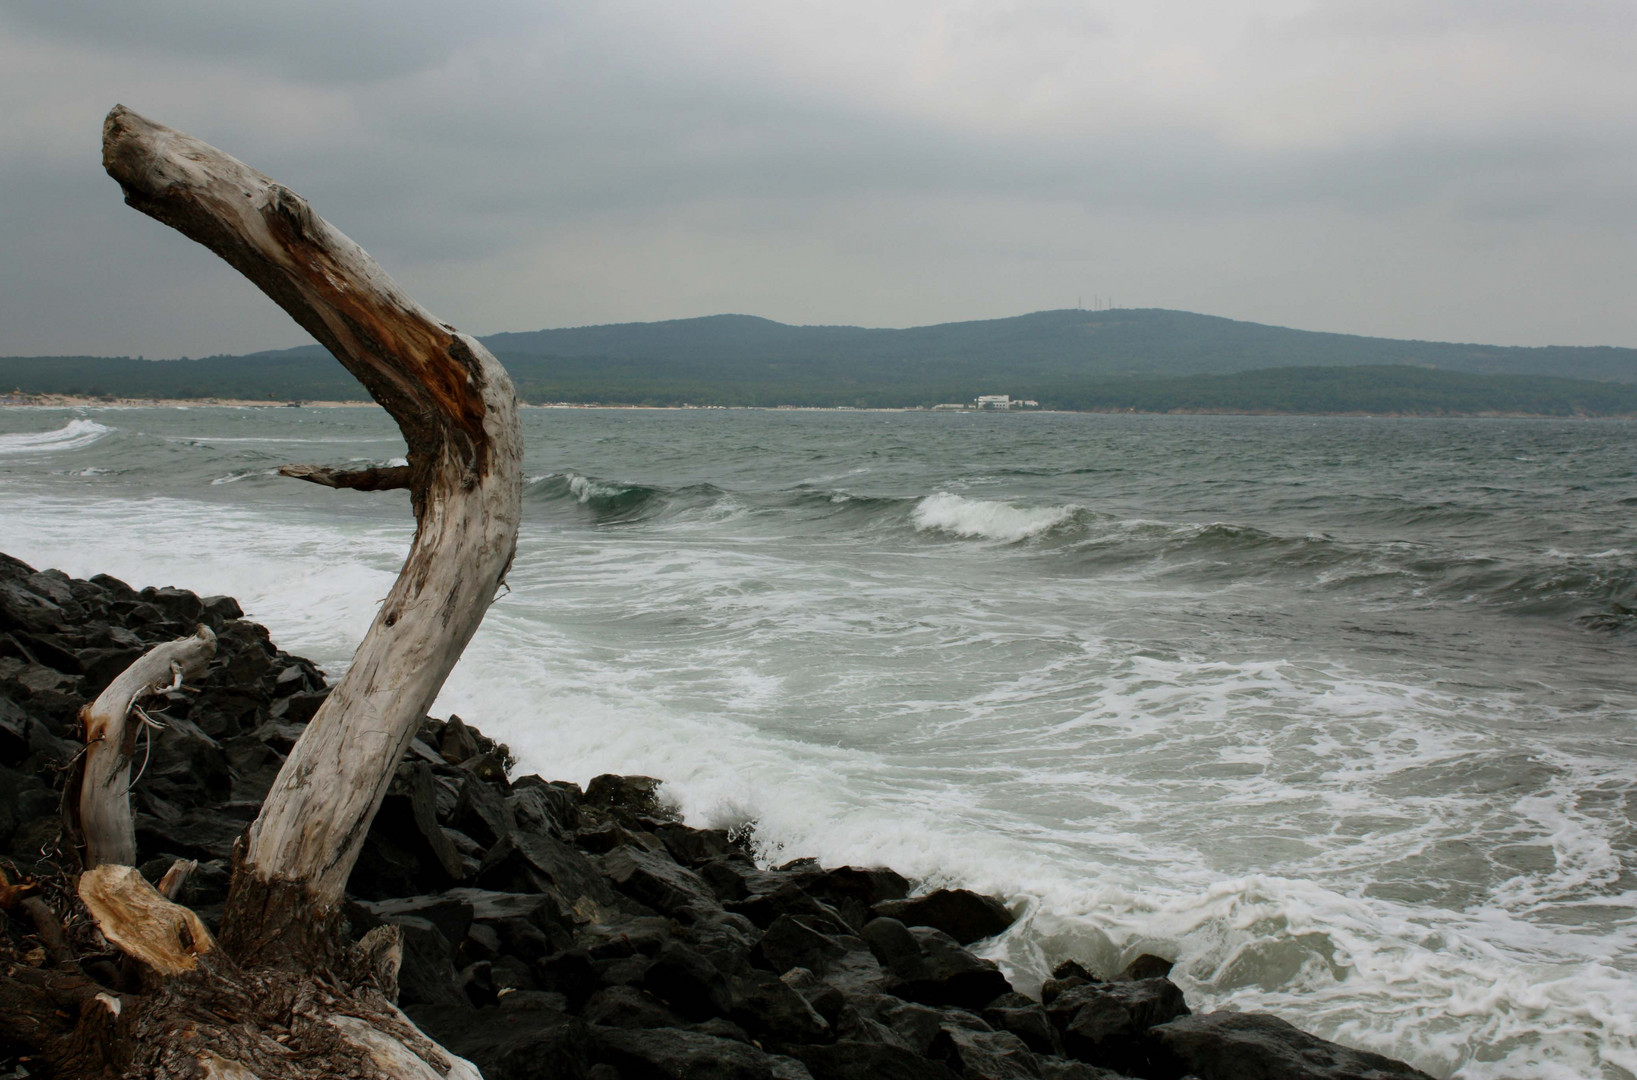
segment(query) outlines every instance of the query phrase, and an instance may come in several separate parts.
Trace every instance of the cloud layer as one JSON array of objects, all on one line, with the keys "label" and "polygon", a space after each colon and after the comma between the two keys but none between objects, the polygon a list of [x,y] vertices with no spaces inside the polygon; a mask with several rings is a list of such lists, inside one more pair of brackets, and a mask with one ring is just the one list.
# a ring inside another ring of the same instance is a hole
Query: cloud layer
[{"label": "cloud layer", "polygon": [[74,352],[189,355],[299,343],[301,331],[211,256],[121,205],[96,156],[101,116],[116,101],[212,141],[303,193],[439,314],[477,332],[742,311],[793,322],[898,325],[1012,314],[1109,296],[1122,305],[1175,307],[1315,329],[1499,343],[1637,344],[1630,283],[1637,275],[1636,17],[1628,3],[1518,0],[1096,4],[1019,0],[792,3],[506,0],[455,7],[418,0],[262,5],[184,0],[129,3],[10,0],[0,14],[0,354]]}]

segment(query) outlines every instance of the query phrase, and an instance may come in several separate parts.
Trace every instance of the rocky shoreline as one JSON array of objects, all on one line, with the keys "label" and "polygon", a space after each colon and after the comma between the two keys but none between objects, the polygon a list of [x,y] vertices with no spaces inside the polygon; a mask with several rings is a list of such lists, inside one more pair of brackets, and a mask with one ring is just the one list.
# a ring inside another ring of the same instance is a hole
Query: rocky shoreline
[{"label": "rocky shoreline", "polygon": [[[1014,991],[1001,969],[966,948],[1007,929],[1014,917],[999,900],[956,889],[924,892],[890,868],[824,867],[807,858],[770,868],[757,862],[749,837],[687,827],[658,797],[656,779],[602,775],[586,786],[514,775],[510,752],[454,716],[426,720],[397,773],[349,883],[348,919],[354,936],[390,922],[404,935],[397,1000],[421,1028],[496,1080],[1169,1080],[1428,1080],[1409,1065],[1321,1040],[1265,1013],[1191,1013],[1163,958],[1142,956],[1122,972],[1098,972],[1065,960],[1036,999]],[[201,597],[180,588],[135,588],[104,575],[81,581],[0,555],[0,864],[10,882],[30,881],[61,916],[87,971],[115,989],[131,977],[76,910],[59,806],[65,768],[78,751],[77,711],[148,647],[211,626],[219,648],[206,677],[153,703],[163,728],[152,733],[133,792],[140,869],[154,880],[179,857],[199,861],[179,898],[215,929],[225,897],[233,844],[255,815],[285,756],[329,690],[315,664],[284,652],[227,597]],[[0,970],[46,966],[49,943],[14,909],[0,915]],[[0,1078],[50,1075],[20,1047],[0,1044]]]}]

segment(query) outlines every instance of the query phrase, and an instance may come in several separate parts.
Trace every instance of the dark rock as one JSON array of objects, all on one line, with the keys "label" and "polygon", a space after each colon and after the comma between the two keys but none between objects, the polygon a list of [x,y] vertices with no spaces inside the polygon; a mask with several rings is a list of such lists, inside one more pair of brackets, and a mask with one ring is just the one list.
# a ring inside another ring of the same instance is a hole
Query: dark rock
[{"label": "dark rock", "polygon": [[497,1004],[499,999],[498,988],[493,977],[492,962],[485,960],[478,960],[466,964],[457,974],[454,981],[457,990],[466,1002],[481,1008],[486,1008]]},{"label": "dark rock", "polygon": [[171,587],[156,588],[150,587],[140,591],[139,595],[142,600],[157,607],[169,618],[187,625],[196,624],[203,611],[203,604],[197,595],[187,590]]},{"label": "dark rock", "polygon": [[822,980],[810,970],[802,967],[795,967],[784,972],[780,977],[782,981],[801,994],[818,1015],[834,1027],[846,1003],[845,997],[837,988]]},{"label": "dark rock", "polygon": [[285,759],[283,755],[251,736],[242,735],[226,739],[222,745],[232,772],[232,797],[236,800],[252,801],[259,804],[265,796]]},{"label": "dark rock", "polygon": [[499,935],[492,926],[485,924],[473,924],[468,927],[467,935],[457,943],[456,962],[462,966],[481,961],[495,961],[500,955],[501,945]]},{"label": "dark rock", "polygon": [[873,905],[886,901],[902,899],[907,896],[910,886],[909,880],[889,868],[844,866],[828,870],[805,884],[804,891],[834,909],[856,932],[874,917]]},{"label": "dark rock", "polygon": [[402,938],[403,955],[398,980],[400,1004],[454,1005],[465,1003],[456,986],[456,974],[452,961],[452,948],[449,941],[431,921],[414,916],[398,916],[389,921],[399,927]]},{"label": "dark rock", "polygon": [[32,721],[24,708],[8,697],[0,696],[0,765],[17,765],[29,754],[29,728]]},{"label": "dark rock", "polygon": [[623,892],[640,902],[667,914],[675,915],[681,909],[691,907],[711,907],[715,905],[714,893],[698,875],[676,863],[667,856],[626,847],[617,849],[602,858],[602,872]]},{"label": "dark rock", "polygon": [[781,916],[769,928],[757,946],[758,952],[774,973],[781,974],[799,966],[821,976],[828,972],[832,965],[850,951],[847,942],[812,925],[800,916]]},{"label": "dark rock", "polygon": [[1181,990],[1165,978],[1089,984],[1079,987],[1057,998],[1047,1010],[1054,1022],[1061,1025],[1066,1053],[1079,1060],[1125,1072],[1140,1071],[1147,1061],[1147,1049],[1141,1036],[1151,1027],[1189,1014]]},{"label": "dark rock", "polygon": [[484,888],[500,891],[537,893],[551,896],[557,903],[560,916],[565,920],[584,921],[591,916],[591,909],[615,906],[616,898],[614,891],[585,855],[553,837],[516,831],[503,836],[486,854],[477,874],[476,883]]},{"label": "dark rock", "polygon": [[136,813],[135,818],[138,859],[143,862],[161,855],[178,856],[205,861],[217,859],[230,860],[235,842],[246,827],[244,822],[224,817],[207,809],[195,809],[179,815],[174,820],[166,821],[150,814]]},{"label": "dark rock", "polygon": [[456,804],[448,819],[449,825],[467,834],[486,848],[491,846],[517,826],[503,799],[492,786],[475,777],[462,777]]},{"label": "dark rock", "polygon": [[629,956],[607,959],[596,959],[592,961],[592,967],[599,985],[609,986],[616,985],[641,985],[654,962],[652,958],[637,953]]},{"label": "dark rock", "polygon": [[450,895],[421,895],[374,902],[356,902],[349,907],[348,914],[356,933],[383,923],[398,923],[407,918],[421,919],[434,926],[449,944],[464,940],[473,922],[474,908],[470,902]]},{"label": "dark rock", "polygon": [[497,753],[483,753],[467,759],[458,766],[461,770],[487,783],[504,787],[507,783],[507,762]]},{"label": "dark rock", "polygon": [[583,829],[576,833],[573,840],[575,846],[591,854],[606,854],[620,847],[635,847],[646,851],[665,853],[669,859],[668,851],[657,838],[645,833],[635,832],[616,822],[609,821],[588,829]]},{"label": "dark rock", "polygon": [[437,821],[438,795],[431,768],[423,762],[401,764],[371,828],[372,837],[377,835],[414,854],[421,865],[424,883],[436,885],[468,879],[476,868],[463,857]]},{"label": "dark rock", "polygon": [[941,931],[926,927],[909,928],[895,919],[876,918],[864,928],[864,938],[878,961],[889,973],[886,990],[907,999],[934,1005],[950,1005],[978,1009],[1012,988],[994,963],[974,956]]},{"label": "dark rock", "polygon": [[682,943],[673,941],[663,945],[643,976],[643,987],[670,1004],[671,1008],[687,1019],[698,1021],[713,1016],[726,1016],[733,1004],[727,977],[699,952]]},{"label": "dark rock", "polygon": [[520,831],[533,833],[566,836],[579,827],[580,821],[577,788],[572,785],[547,784],[532,775],[516,781],[504,803]]},{"label": "dark rock", "polygon": [[1125,980],[1139,980],[1167,977],[1174,966],[1174,962],[1151,954],[1143,954],[1132,961],[1117,978]]},{"label": "dark rock", "polygon": [[682,1019],[651,993],[630,985],[617,985],[604,988],[591,995],[580,1015],[587,1023],[616,1028],[633,1029],[644,1029],[682,1026]]},{"label": "dark rock", "polygon": [[705,830],[696,829],[674,822],[664,822],[654,829],[654,833],[677,862],[683,865],[696,868],[710,861],[727,856],[738,851],[726,830],[715,829]]},{"label": "dark rock", "polygon": [[522,992],[527,993],[537,991],[537,984],[533,976],[530,964],[515,956],[503,955],[492,962],[491,971],[491,979],[495,988],[497,998],[503,1000],[510,994]]},{"label": "dark rock", "polygon": [[833,1037],[830,1023],[814,1009],[805,996],[784,980],[764,971],[751,971],[733,982],[729,1017],[764,1044],[775,1047],[827,1041]]},{"label": "dark rock", "polygon": [[1015,993],[1001,996],[988,1004],[980,1015],[994,1029],[1008,1031],[1017,1036],[1036,1054],[1061,1054],[1063,1050],[1060,1034],[1052,1024],[1044,1008],[1038,1003],[1022,995]]},{"label": "dark rock", "polygon": [[928,1055],[940,1031],[950,1025],[980,1031],[989,1031],[990,1027],[974,1014],[959,1009],[941,1008],[884,996],[872,1004],[875,1017],[912,1049],[923,1055]]},{"label": "dark rock", "polygon": [[1253,1013],[1218,1012],[1180,1018],[1151,1028],[1145,1038],[1155,1080],[1175,1080],[1189,1074],[1204,1080],[1431,1080],[1427,1075],[1403,1063],[1377,1054],[1348,1048],[1306,1033],[1272,1015]]},{"label": "dark rock", "polygon": [[1041,1071],[1042,1080],[1126,1080],[1122,1075],[1109,1070],[1076,1061],[1050,1057],[1037,1057],[1036,1061]]},{"label": "dark rock", "polygon": [[657,916],[649,916],[589,924],[580,931],[578,936],[592,957],[598,959],[610,959],[640,954],[652,956],[671,938],[673,926],[670,920]]},{"label": "dark rock", "polygon": [[999,899],[964,890],[939,890],[925,895],[908,899],[883,900],[871,906],[875,915],[895,919],[909,926],[928,926],[942,931],[963,945],[999,934],[1014,922],[1015,918]]},{"label": "dark rock", "polygon": [[605,774],[592,779],[582,799],[582,806],[594,814],[632,817],[642,815],[664,820],[678,820],[674,809],[662,803],[656,794],[662,782],[652,777]]},{"label": "dark rock", "polygon": [[562,994],[570,1003],[572,1009],[578,1009],[600,985],[593,959],[585,950],[576,948],[562,951],[538,961],[534,965],[537,982],[541,989]]},{"label": "dark rock", "polygon": [[162,794],[171,801],[184,806],[196,806],[224,802],[231,796],[232,774],[227,755],[220,744],[186,718],[171,717],[166,720],[164,728],[144,737],[151,739],[151,757],[143,774],[143,783],[166,782]]},{"label": "dark rock", "polygon": [[1094,978],[1083,978],[1079,976],[1070,975],[1065,977],[1046,980],[1042,987],[1041,998],[1043,1005],[1051,1006],[1059,997],[1077,988],[1102,981]]},{"label": "dark rock", "polygon": [[624,1080],[772,1080],[772,1067],[767,1054],[739,1041],[696,1032],[659,1028],[648,1030],[628,1030],[613,1028],[595,1028],[594,1036],[601,1060],[617,1069]]},{"label": "dark rock", "polygon": [[459,717],[452,715],[445,724],[438,746],[439,751],[444,760],[453,765],[458,765],[482,752],[472,732]]},{"label": "dark rock", "polygon": [[769,1058],[772,1069],[773,1080],[814,1080],[811,1073],[803,1063],[797,1059],[770,1053]]},{"label": "dark rock", "polygon": [[487,1080],[585,1080],[592,1066],[586,1049],[591,1042],[586,1025],[549,1007],[480,1009],[456,1005],[420,1005],[405,1010],[413,1021],[425,1032],[450,1051],[473,1062]]},{"label": "dark rock", "polygon": [[889,1044],[852,1041],[839,1041],[830,1046],[811,1046],[796,1048],[792,1052],[809,1070],[815,1080],[955,1080],[956,1075],[945,1065],[930,1060],[906,1048]]},{"label": "dark rock", "polygon": [[1062,980],[1076,977],[1087,982],[1100,981],[1078,961],[1072,959],[1068,959],[1059,963],[1052,971],[1052,978]]},{"label": "dark rock", "polygon": [[290,725],[305,725],[311,721],[331,692],[328,688],[311,691],[300,691],[283,696],[270,707],[269,714],[271,718]]},{"label": "dark rock", "polygon": [[854,927],[833,908],[810,895],[796,883],[788,882],[769,892],[759,892],[742,900],[729,902],[724,905],[726,909],[744,916],[759,927],[768,927],[780,916],[801,916],[811,925],[824,928],[829,932],[843,934],[856,934],[861,927]]},{"label": "dark rock", "polygon": [[79,669],[83,674],[85,694],[92,699],[99,694],[121,673],[144,654],[145,650],[140,647],[89,648],[78,655]]},{"label": "dark rock", "polygon": [[201,618],[219,628],[221,623],[242,618],[244,613],[236,599],[230,596],[218,595],[203,598],[201,602]]},{"label": "dark rock", "polygon": [[1020,1038],[1008,1032],[982,1031],[954,1025],[947,1025],[940,1029],[929,1050],[929,1056],[944,1063],[967,1080],[1040,1080],[1041,1074],[1036,1058]]},{"label": "dark rock", "polygon": [[66,619],[65,613],[61,607],[46,597],[29,589],[24,582],[12,581],[0,581],[0,629],[48,632],[63,624]]}]

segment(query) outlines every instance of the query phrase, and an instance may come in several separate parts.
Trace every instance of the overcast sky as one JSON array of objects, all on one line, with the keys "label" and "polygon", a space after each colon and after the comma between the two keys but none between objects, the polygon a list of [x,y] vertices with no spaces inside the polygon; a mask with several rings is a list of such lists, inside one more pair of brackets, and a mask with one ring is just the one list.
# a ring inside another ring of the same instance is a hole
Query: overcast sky
[{"label": "overcast sky", "polygon": [[306,335],[221,261],[123,204],[99,163],[100,120],[116,101],[209,141],[298,191],[440,316],[476,333],[739,312],[791,322],[905,326],[1093,304],[1175,308],[1311,329],[1506,344],[1637,344],[1637,6],[1629,0],[1151,0],[1147,3],[701,0],[678,2],[354,0],[3,0],[0,4],[0,353],[193,355],[298,345]]}]

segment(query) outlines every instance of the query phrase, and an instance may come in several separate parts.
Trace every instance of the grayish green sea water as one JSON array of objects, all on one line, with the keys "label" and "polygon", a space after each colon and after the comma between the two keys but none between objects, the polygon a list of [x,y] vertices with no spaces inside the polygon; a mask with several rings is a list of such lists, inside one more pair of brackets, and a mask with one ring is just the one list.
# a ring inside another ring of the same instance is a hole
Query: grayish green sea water
[{"label": "grayish green sea water", "polygon": [[[1177,979],[1200,1006],[1269,1009],[1327,1036],[1407,1058],[1436,1075],[1473,1079],[1637,1076],[1637,832],[1637,424],[1625,422],[771,412],[530,410],[525,525],[509,593],[496,604],[439,703],[511,742],[528,770],[580,781],[605,770],[656,774],[696,824],[755,823],[767,857],[886,863],[918,876],[1008,893],[1027,914],[991,951],[1025,985],[1068,955],[1109,967],[1142,950],[1178,958]],[[40,567],[232,594],[287,647],[341,671],[395,573],[412,529],[405,496],[332,492],[272,476],[281,462],[388,462],[403,451],[391,422],[376,409],[0,410],[0,548]]]}]

